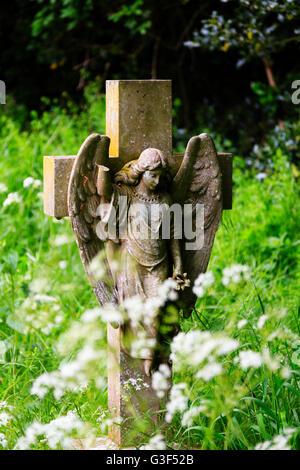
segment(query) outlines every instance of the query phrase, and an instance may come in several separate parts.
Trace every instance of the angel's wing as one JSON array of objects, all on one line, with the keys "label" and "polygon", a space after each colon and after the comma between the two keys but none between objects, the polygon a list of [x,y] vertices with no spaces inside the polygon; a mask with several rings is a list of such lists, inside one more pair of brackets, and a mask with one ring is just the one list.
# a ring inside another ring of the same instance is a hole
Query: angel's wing
[{"label": "angel's wing", "polygon": [[[188,240],[184,240],[182,244],[182,254],[184,270],[191,281],[191,287],[199,274],[206,271],[209,260],[216,231],[220,223],[222,214],[222,177],[218,161],[216,149],[213,140],[208,134],[204,133],[192,138],[188,144],[186,152],[181,165],[174,179],[173,186],[173,195],[180,194],[180,203],[192,205],[192,222],[193,230],[196,230],[196,211],[197,207],[204,211],[204,225],[199,229],[204,231],[204,236],[202,240],[202,245],[198,244],[199,248],[188,249],[187,244]],[[185,290],[183,294],[183,298],[186,308],[193,308],[196,299],[191,288]],[[197,215],[201,214],[201,210]]]},{"label": "angel's wing", "polygon": [[[80,149],[76,158],[72,171],[69,183],[68,194],[68,206],[69,214],[72,226],[76,239],[82,262],[98,301],[100,305],[110,302],[114,302],[114,294],[112,290],[105,281],[95,281],[89,270],[89,266],[94,257],[104,248],[103,242],[97,237],[95,229],[99,219],[97,211],[100,201],[100,197],[97,193],[97,189],[96,185],[98,168],[97,165],[107,160],[110,140],[107,136],[102,136],[98,134],[92,134],[85,140]],[[107,276],[111,276],[107,262],[103,261],[105,265]]]}]

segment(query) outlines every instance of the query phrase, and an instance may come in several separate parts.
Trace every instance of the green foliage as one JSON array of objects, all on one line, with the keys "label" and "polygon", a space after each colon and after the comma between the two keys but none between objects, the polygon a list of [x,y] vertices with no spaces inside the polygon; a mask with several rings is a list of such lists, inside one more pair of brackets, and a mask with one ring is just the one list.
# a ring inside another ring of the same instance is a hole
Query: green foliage
[{"label": "green foliage", "polygon": [[261,57],[270,58],[273,52],[284,46],[286,41],[293,40],[300,40],[299,31],[295,24],[299,11],[299,5],[297,1],[293,0],[276,1],[270,0],[261,0],[253,2],[246,0],[240,0],[238,3],[231,0],[226,0],[222,2],[228,4],[228,8],[224,10],[224,15],[214,11],[209,19],[203,21],[203,27],[199,32],[195,32],[194,43],[188,44],[192,47],[200,44],[211,50],[221,50],[226,52],[231,48],[237,48],[244,62],[251,60],[252,57]]},{"label": "green foliage", "polygon": [[122,5],[119,11],[108,16],[113,22],[118,22],[123,19],[125,27],[129,29],[131,34],[134,35],[138,33],[142,35],[146,34],[146,33],[151,26],[151,21],[149,18],[151,11],[144,8],[144,0],[136,0],[132,3],[124,5]]}]

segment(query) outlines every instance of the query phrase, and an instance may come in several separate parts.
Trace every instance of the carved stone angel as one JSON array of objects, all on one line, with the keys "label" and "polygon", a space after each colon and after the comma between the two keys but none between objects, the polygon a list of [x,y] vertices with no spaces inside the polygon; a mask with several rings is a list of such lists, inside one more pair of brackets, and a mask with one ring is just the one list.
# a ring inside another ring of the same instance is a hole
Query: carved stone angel
[{"label": "carved stone angel", "polygon": [[[214,143],[208,134],[192,137],[189,142],[181,164],[177,172],[173,177],[166,156],[158,149],[148,148],[141,153],[138,159],[128,162],[120,170],[115,168],[115,159],[109,158],[108,153],[110,141],[108,137],[94,134],[87,138],[80,149],[73,168],[69,185],[68,202],[69,213],[83,264],[92,284],[100,305],[110,302],[120,304],[128,298],[138,295],[145,299],[156,298],[158,288],[165,280],[171,277],[177,281],[182,305],[187,313],[191,312],[196,299],[190,287],[201,272],[205,272],[207,267],[215,234],[221,219],[222,209],[221,175]],[[89,265],[94,257],[104,248],[106,244],[106,270],[111,280],[112,288],[104,281],[94,282],[89,270]],[[202,243],[191,244],[186,238],[186,232],[176,225],[186,222],[185,206],[189,208],[188,212],[195,238],[199,235],[196,231],[203,231]],[[152,325],[143,325],[148,337],[156,339],[158,326],[157,322]],[[146,375],[150,372],[153,357],[153,353],[148,353],[139,358],[144,360]],[[175,204],[182,209],[182,216],[175,221],[173,212],[168,210]],[[115,270],[113,260],[117,252],[121,261],[121,269]],[[170,222],[167,238],[163,232],[165,219]],[[199,207],[203,209],[201,223],[197,220]],[[126,353],[130,353],[124,345]],[[124,332],[128,326],[123,327]]]}]

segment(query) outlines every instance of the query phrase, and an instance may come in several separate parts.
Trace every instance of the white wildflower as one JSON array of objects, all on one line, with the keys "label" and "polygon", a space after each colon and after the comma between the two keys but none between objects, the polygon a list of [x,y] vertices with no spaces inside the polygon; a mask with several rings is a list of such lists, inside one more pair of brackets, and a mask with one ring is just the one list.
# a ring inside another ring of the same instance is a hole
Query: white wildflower
[{"label": "white wildflower", "polygon": [[148,338],[145,330],[140,330],[138,333],[137,338],[132,341],[131,344],[131,353],[132,357],[140,358],[149,359],[153,356],[153,350],[156,344],[156,342],[154,338]]},{"label": "white wildflower", "polygon": [[100,309],[99,307],[95,307],[97,308],[87,310],[82,314],[81,319],[84,323],[89,323],[94,321],[100,318],[101,312],[100,314]]},{"label": "white wildflower", "polygon": [[193,407],[186,411],[183,415],[181,424],[185,427],[190,427],[192,426],[195,419],[197,417],[204,411],[206,410],[206,406],[202,405],[200,406]]},{"label": "white wildflower", "polygon": [[282,378],[287,379],[291,377],[291,371],[288,367],[284,367],[280,370],[280,374]]},{"label": "white wildflower", "polygon": [[200,298],[201,297],[205,294],[206,290],[206,288],[210,287],[214,282],[215,278],[212,272],[209,271],[205,273],[200,273],[197,279],[195,280],[193,288],[193,292]]},{"label": "white wildflower", "polygon": [[267,314],[265,314],[261,316],[260,317],[258,320],[257,325],[258,329],[261,329],[262,328],[269,317]]},{"label": "white wildflower", "polygon": [[5,447],[7,447],[8,443],[6,437],[3,433],[0,433],[0,446]]},{"label": "white wildflower", "polygon": [[3,203],[3,207],[6,207],[12,204],[13,203],[20,203],[22,200],[18,192],[14,192],[9,194],[8,195],[4,202]]},{"label": "white wildflower", "polygon": [[7,186],[3,183],[0,183],[0,193],[3,193],[8,191],[8,190]]},{"label": "white wildflower", "polygon": [[228,354],[235,350],[239,345],[238,341],[232,339],[224,335],[213,333],[206,331],[192,330],[187,333],[180,332],[177,336],[174,337],[171,346],[171,359],[173,360],[175,368],[180,368],[182,365],[190,367],[191,365],[197,367],[205,361],[207,360],[211,360],[213,354],[220,356]]},{"label": "white wildflower", "polygon": [[231,282],[235,283],[239,283],[242,279],[247,280],[249,280],[250,276],[250,270],[249,266],[245,265],[236,264],[229,267],[224,268],[222,274],[223,274],[222,281],[222,282],[224,286],[228,286]]},{"label": "white wildflower", "polygon": [[64,234],[60,234],[62,235],[57,235],[53,242],[54,246],[62,246],[62,245],[70,243],[74,241],[73,238],[68,235]]},{"label": "white wildflower", "polygon": [[0,401],[0,410],[12,410],[12,406],[8,404],[8,402],[4,400],[2,401]]},{"label": "white wildflower", "polygon": [[264,348],[262,352],[262,356],[263,362],[269,369],[270,370],[274,372],[280,368],[280,362],[276,359],[272,357],[268,348]]},{"label": "white wildflower", "polygon": [[106,265],[104,257],[104,255],[101,251],[99,254],[94,257],[89,265],[89,271],[95,281],[99,281],[105,278],[106,274]]},{"label": "white wildflower", "polygon": [[7,424],[11,421],[12,417],[10,414],[5,411],[1,411],[0,414],[0,426],[7,426]]},{"label": "white wildflower", "polygon": [[165,444],[163,436],[160,434],[158,434],[150,439],[147,445],[142,446],[141,449],[142,450],[162,450],[166,449],[166,444]]},{"label": "white wildflower", "polygon": [[23,185],[23,187],[26,188],[30,186],[33,186],[35,188],[39,187],[41,185],[41,181],[32,177],[28,177],[24,180]]},{"label": "white wildflower", "polygon": [[291,428],[287,428],[282,431],[282,434],[276,436],[272,439],[256,445],[255,450],[291,450],[291,448],[289,444],[288,443],[292,436],[295,432],[295,429]]},{"label": "white wildflower", "polygon": [[237,325],[238,329],[240,329],[244,327],[248,322],[246,319],[243,319],[239,321]]},{"label": "white wildflower", "polygon": [[111,303],[106,303],[100,310],[100,314],[102,321],[107,322],[115,323],[119,324],[123,324],[125,319],[123,312],[115,305]]},{"label": "white wildflower", "polygon": [[188,398],[185,394],[186,389],[187,385],[184,383],[179,383],[173,385],[170,392],[170,398],[166,406],[167,410],[167,413],[165,419],[167,422],[171,422],[174,415],[177,411],[182,412],[187,408],[188,402]]},{"label": "white wildflower", "polygon": [[62,270],[66,269],[67,265],[67,261],[63,260],[59,262],[59,268]]},{"label": "white wildflower", "polygon": [[206,365],[196,374],[196,378],[201,378],[206,381],[210,380],[216,376],[222,374],[223,370],[221,364],[220,364],[216,362],[211,362]]},{"label": "white wildflower", "polygon": [[239,354],[239,359],[241,368],[244,370],[251,367],[258,368],[263,364],[263,359],[261,354],[253,351],[251,350],[246,350],[244,351],[240,351]]},{"label": "white wildflower", "polygon": [[57,302],[57,299],[55,297],[46,295],[47,294],[35,294],[33,297],[34,300],[41,303],[48,303]]},{"label": "white wildflower", "polygon": [[70,449],[72,443],[70,437],[75,432],[81,431],[84,425],[82,421],[78,418],[74,412],[70,411],[65,416],[61,416],[45,424],[36,422],[32,424],[27,428],[24,436],[17,441],[16,448],[23,450],[30,449],[40,438],[44,436],[50,448],[55,450],[59,445],[64,449]]},{"label": "white wildflower", "polygon": [[153,373],[152,378],[152,388],[155,390],[156,394],[159,398],[163,398],[165,395],[170,386],[169,380],[168,380],[171,376],[171,371],[169,367],[165,364],[161,364],[158,370]]},{"label": "white wildflower", "polygon": [[145,303],[145,301],[139,296],[137,295],[132,297],[125,299],[122,305],[125,309],[127,313],[131,323],[131,327],[137,327],[142,320],[144,315]]},{"label": "white wildflower", "polygon": [[140,390],[149,388],[149,385],[145,382],[144,382],[142,378],[138,377],[137,379],[133,378],[129,378],[129,379],[123,382],[123,386],[125,389],[129,389],[134,388],[134,390],[138,391]]},{"label": "white wildflower", "polygon": [[31,292],[35,293],[39,293],[47,291],[50,289],[49,280],[45,278],[38,278],[31,282],[29,288]]},{"label": "white wildflower", "polygon": [[262,172],[258,172],[260,173],[257,173],[255,177],[260,181],[263,181],[266,177],[267,176],[266,173]]},{"label": "white wildflower", "polygon": [[159,285],[158,290],[158,297],[160,301],[161,305],[160,304],[161,308],[168,300],[173,301],[177,300],[178,296],[178,294],[176,291],[177,283],[174,279],[168,278],[170,279],[166,279],[163,283]]}]

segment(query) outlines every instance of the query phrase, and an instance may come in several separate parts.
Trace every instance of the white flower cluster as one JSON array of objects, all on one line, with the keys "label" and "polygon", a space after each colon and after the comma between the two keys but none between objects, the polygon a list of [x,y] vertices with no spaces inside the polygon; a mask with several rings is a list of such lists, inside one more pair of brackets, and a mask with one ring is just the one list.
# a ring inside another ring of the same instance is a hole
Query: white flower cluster
[{"label": "white flower cluster", "polygon": [[6,207],[14,203],[20,203],[22,200],[18,192],[12,192],[14,193],[9,193],[7,197],[4,201],[3,203],[3,207]]},{"label": "white flower cluster", "polygon": [[257,325],[258,329],[262,329],[266,321],[268,320],[269,316],[270,315],[264,314],[258,319]]},{"label": "white flower cluster", "polygon": [[291,448],[289,444],[288,446],[289,441],[292,437],[295,432],[295,429],[291,428],[287,428],[283,430],[281,435],[277,435],[272,439],[256,445],[255,450],[291,450]]},{"label": "white flower cluster", "polygon": [[103,251],[104,252],[99,252],[92,260],[89,265],[89,272],[95,282],[99,281],[104,279],[106,275],[106,269],[105,252]]},{"label": "white flower cluster", "polygon": [[182,423],[181,421],[182,426],[186,427],[190,427],[192,426],[195,419],[197,417],[204,411],[206,410],[206,406],[204,405],[199,405],[201,406],[196,406],[191,408],[184,413],[182,419]]},{"label": "white flower cluster", "polygon": [[250,367],[257,368],[261,367],[263,363],[263,358],[261,354],[257,352],[250,350],[239,351],[239,355],[236,361],[240,363],[240,367],[244,370],[250,368]]},{"label": "white flower cluster", "polygon": [[102,434],[108,433],[107,432],[108,428],[110,428],[114,425],[120,426],[120,425],[122,422],[122,418],[120,417],[116,418],[104,418],[100,424],[100,430]]},{"label": "white flower cluster", "polygon": [[207,288],[211,286],[214,282],[215,281],[214,274],[209,271],[205,273],[200,273],[198,277],[194,282],[193,291],[198,298],[203,297],[205,293]]},{"label": "white flower cluster", "polygon": [[36,188],[40,186],[41,185],[41,181],[39,179],[35,179],[32,177],[28,177],[24,180],[23,185],[24,186],[22,187],[27,188],[31,186],[34,188]]},{"label": "white flower cluster", "polygon": [[8,189],[6,185],[4,183],[0,182],[0,193],[3,193],[8,191]]},{"label": "white flower cluster", "polygon": [[[0,402],[0,425],[1,431],[7,429],[8,425],[11,421],[13,417],[10,413],[13,407],[9,405],[8,402],[4,400]],[[3,432],[0,432],[0,446],[4,448],[7,447],[8,444],[6,436]]]},{"label": "white flower cluster", "polygon": [[26,333],[32,328],[41,330],[45,334],[49,334],[54,328],[59,326],[63,321],[64,317],[60,312],[61,308],[56,298],[45,294],[38,293],[36,294],[30,294],[24,301],[19,308],[16,309],[16,317],[19,319],[23,326],[23,331]]},{"label": "white flower cluster", "polygon": [[43,423],[35,422],[27,428],[24,436],[18,439],[16,446],[16,449],[24,450],[32,448],[30,447],[40,441],[37,438],[45,437],[48,444],[51,449],[57,449],[59,445],[63,449],[71,449],[71,441],[70,437],[74,432],[78,432],[82,430],[84,426],[84,424],[73,411],[69,411],[67,415],[59,417],[47,423]]},{"label": "white flower cluster", "polygon": [[244,319],[243,319],[239,321],[237,325],[238,329],[240,329],[244,327],[244,326],[248,324],[248,320]]},{"label": "white flower cluster", "polygon": [[115,305],[111,303],[106,303],[102,308],[96,308],[85,311],[81,318],[84,323],[89,323],[98,319],[100,319],[104,322],[109,322],[114,323],[123,324],[125,319],[122,311]]},{"label": "white flower cluster", "polygon": [[138,358],[150,359],[152,356],[153,349],[155,348],[156,342],[155,338],[148,337],[146,331],[142,329],[140,329],[136,338],[132,341],[130,345],[132,358],[133,357]]},{"label": "white flower cluster", "polygon": [[[31,394],[35,394],[40,398],[42,398],[47,394],[49,390],[53,390],[54,397],[58,400],[63,396],[66,391],[71,391],[75,392],[81,390],[86,387],[91,377],[91,373],[95,371],[100,362],[104,360],[105,356],[105,352],[101,350],[97,350],[86,344],[83,349],[81,349],[74,360],[60,366],[58,370],[43,374],[36,379],[31,389]],[[100,388],[105,385],[103,377],[98,376],[97,378],[96,385]]]},{"label": "white flower cluster", "polygon": [[168,379],[171,377],[171,371],[167,364],[161,364],[158,369],[158,370],[153,373],[152,376],[152,387],[154,391],[155,389],[156,394],[159,398],[163,398],[170,387],[170,384]]},{"label": "white flower cluster", "polygon": [[159,286],[156,297],[149,298],[145,299],[137,295],[127,299],[122,303],[126,311],[132,327],[137,327],[142,322],[146,325],[152,325],[156,318],[160,308],[164,306],[169,301],[174,301],[178,299],[178,294],[176,291],[177,284],[175,280],[171,279],[167,279]]},{"label": "white flower cluster", "polygon": [[140,450],[165,450],[166,448],[166,444],[165,444],[163,436],[160,434],[158,434],[150,439],[147,445],[141,446]]},{"label": "white flower cluster", "polygon": [[138,377],[139,378],[129,378],[129,379],[124,381],[123,383],[123,387],[128,390],[134,389],[134,390],[138,391],[149,388],[149,385],[145,382],[144,382],[142,378]]},{"label": "white flower cluster", "polygon": [[[257,352],[250,350],[246,350],[240,351],[238,357],[235,358],[234,362],[240,364],[241,369],[245,370],[251,368],[258,368],[264,365],[271,371],[274,372],[280,368],[280,362],[277,357],[272,357],[268,348],[264,348],[262,352]],[[284,367],[280,370],[283,375],[287,373],[288,369]]]},{"label": "white flower cluster", "polygon": [[12,418],[11,414],[6,411],[1,411],[0,414],[0,426],[4,426],[6,427],[11,420]]},{"label": "white flower cluster", "polygon": [[241,282],[242,279],[247,280],[251,279],[250,278],[250,268],[246,265],[236,264],[229,267],[224,268],[222,274],[223,274],[222,281],[222,282],[224,286],[228,286],[231,282],[233,283],[237,283]]},{"label": "white flower cluster", "polygon": [[177,383],[172,386],[170,393],[170,398],[166,406],[167,410],[165,420],[170,423],[172,421],[173,417],[176,412],[181,412],[181,413],[185,411],[188,405],[188,398],[186,394],[187,390],[187,386],[186,383]]},{"label": "white flower cluster", "polygon": [[58,235],[57,235],[53,242],[54,246],[60,246],[74,242],[74,238],[66,234],[60,234]]},{"label": "white flower cluster", "polygon": [[180,332],[173,340],[171,346],[171,358],[174,363],[175,367],[180,369],[184,366],[189,366],[200,367],[204,362],[215,363],[214,359],[232,352],[237,349],[239,345],[238,341],[224,335],[216,333],[212,333],[207,331],[192,330],[187,333]]},{"label": "white flower cluster", "polygon": [[8,443],[8,442],[4,433],[0,432],[0,446],[4,448],[5,447],[7,447]]}]

